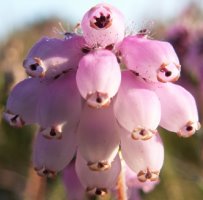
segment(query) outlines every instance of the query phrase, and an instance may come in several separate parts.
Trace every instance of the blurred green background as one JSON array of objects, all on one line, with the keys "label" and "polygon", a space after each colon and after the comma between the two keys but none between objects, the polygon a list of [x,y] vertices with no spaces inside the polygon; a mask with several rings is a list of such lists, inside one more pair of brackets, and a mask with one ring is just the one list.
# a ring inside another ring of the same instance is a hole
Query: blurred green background
[{"label": "blurred green background", "polygon": [[[61,18],[52,17],[45,19],[39,17],[31,23],[8,34],[0,40],[0,132],[0,200],[45,200],[61,200],[66,199],[66,193],[60,175],[55,180],[47,180],[36,176],[31,165],[32,140],[34,136],[35,127],[27,127],[20,129],[12,128],[2,120],[2,113],[10,90],[12,86],[26,77],[22,66],[22,62],[28,51],[35,42],[44,35],[51,36],[57,36],[53,31],[53,27],[58,27],[58,22],[62,22],[67,29],[76,24],[70,19],[69,24]],[[165,160],[161,175],[161,182],[153,191],[147,194],[141,193],[142,198],[146,200],[199,200],[203,199],[203,143],[202,128],[192,137],[187,139],[179,138],[174,134],[161,130],[161,135],[163,139],[165,148]],[[202,123],[203,109],[202,87],[203,77],[199,79],[196,75],[189,72],[182,67],[182,80],[178,83],[183,85],[193,93],[197,101],[201,121]],[[175,13],[169,20],[157,20],[153,27],[150,26],[152,36],[157,39],[167,39],[167,34],[170,27],[180,19],[181,13]],[[201,25],[203,28],[203,18],[202,11],[197,4],[193,9],[193,19],[194,23],[198,22],[197,26]],[[148,28],[149,25],[144,24],[139,28]],[[189,8],[191,8],[192,4],[188,4]],[[203,29],[202,31],[202,39],[203,37]],[[182,10],[187,9],[183,7]]]}]

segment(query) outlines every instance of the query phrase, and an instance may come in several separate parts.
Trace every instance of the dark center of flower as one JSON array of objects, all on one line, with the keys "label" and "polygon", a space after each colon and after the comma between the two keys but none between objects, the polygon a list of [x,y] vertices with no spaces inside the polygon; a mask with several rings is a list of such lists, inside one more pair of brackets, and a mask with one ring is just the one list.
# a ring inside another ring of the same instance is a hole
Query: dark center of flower
[{"label": "dark center of flower", "polygon": [[110,14],[109,14],[106,16],[105,17],[103,13],[100,13],[100,17],[96,17],[95,15],[94,19],[97,21],[93,24],[95,24],[95,26],[101,29],[106,27],[110,25],[109,24],[111,21]]},{"label": "dark center of flower", "polygon": [[193,127],[191,126],[187,126],[186,129],[188,131],[192,131],[193,129]]},{"label": "dark center of flower", "polygon": [[12,119],[11,117],[11,122],[16,123],[16,121],[18,117],[18,115],[15,115]]},{"label": "dark center of flower", "polygon": [[50,136],[56,136],[56,131],[52,128],[50,132]]},{"label": "dark center of flower", "polygon": [[104,167],[104,163],[100,162],[98,162],[98,168],[103,168]]},{"label": "dark center of flower", "polygon": [[102,103],[102,99],[99,95],[96,99],[97,104],[98,103]]},{"label": "dark center of flower", "polygon": [[140,135],[145,136],[146,134],[146,133],[144,129],[143,128],[140,132]]},{"label": "dark center of flower", "polygon": [[152,175],[150,171],[147,171],[146,175],[145,176],[146,179],[151,179]]},{"label": "dark center of flower", "polygon": [[47,175],[49,172],[46,168],[43,172],[44,175]]},{"label": "dark center of flower", "polygon": [[35,64],[31,64],[30,67],[31,70],[33,71],[37,70],[38,65],[39,66],[36,62]]},{"label": "dark center of flower", "polygon": [[97,188],[95,192],[96,195],[101,195],[102,194],[102,190]]},{"label": "dark center of flower", "polygon": [[101,196],[105,196],[103,195],[107,194],[107,189],[103,188],[97,188],[95,192],[96,195]]},{"label": "dark center of flower", "polygon": [[166,78],[167,77],[171,76],[172,72],[170,71],[166,71],[165,74]]}]

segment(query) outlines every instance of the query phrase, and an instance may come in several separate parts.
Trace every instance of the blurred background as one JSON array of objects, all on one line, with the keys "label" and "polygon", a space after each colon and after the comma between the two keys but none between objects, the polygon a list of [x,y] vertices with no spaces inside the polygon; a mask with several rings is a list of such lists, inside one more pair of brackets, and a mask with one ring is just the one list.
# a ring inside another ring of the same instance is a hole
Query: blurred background
[{"label": "blurred background", "polygon": [[[149,1],[145,0],[111,0],[113,1],[104,1],[113,5],[120,9],[126,17],[126,22],[127,32],[136,32],[142,29],[148,29],[149,35],[154,38],[163,40],[167,40],[172,43],[181,61],[182,67],[182,75],[178,84],[182,85],[186,88],[195,96],[198,106],[201,124],[203,117],[203,0],[198,0],[194,1],[188,0],[153,0]],[[0,10],[0,119],[4,108],[7,97],[12,86],[26,77],[22,66],[22,62],[28,51],[35,42],[45,35],[50,36],[57,36],[56,28],[60,29],[60,22],[66,30],[72,30],[75,25],[79,23],[84,13],[90,8],[101,1],[88,1],[76,0],[72,1],[64,0],[57,1],[39,0],[30,1],[22,0],[6,0],[1,3]],[[0,120],[0,200],[63,200],[67,199],[66,194],[66,189],[61,178],[61,174],[53,180],[47,180],[36,176],[31,164],[32,141],[36,127],[27,127],[20,129],[12,128],[1,119]],[[179,138],[175,134],[160,130],[165,146],[165,162],[161,174],[161,182],[154,190],[149,193],[140,193],[141,199],[148,200],[203,200],[203,141],[202,128],[194,136],[188,139]]]}]

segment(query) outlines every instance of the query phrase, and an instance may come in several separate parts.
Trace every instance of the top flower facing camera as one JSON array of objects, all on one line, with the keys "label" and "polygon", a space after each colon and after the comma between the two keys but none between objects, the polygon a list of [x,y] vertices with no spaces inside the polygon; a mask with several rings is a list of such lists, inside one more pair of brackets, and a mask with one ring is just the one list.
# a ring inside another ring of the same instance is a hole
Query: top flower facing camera
[{"label": "top flower facing camera", "polygon": [[115,8],[109,5],[101,4],[98,5],[90,9],[84,16],[81,23],[81,26],[85,40],[90,47],[100,47],[104,48],[110,46],[110,45],[114,45],[123,40],[125,31],[125,23],[124,18],[121,12]]},{"label": "top flower facing camera", "polygon": [[[29,77],[16,85],[9,95],[4,116],[10,125],[18,127],[29,124],[38,124],[39,130],[35,140],[33,155],[33,163],[38,175],[52,177],[75,158],[75,167],[78,178],[88,193],[99,195],[103,195],[116,185],[121,169],[130,167],[131,173],[130,177],[126,169],[127,185],[132,188],[132,184],[128,184],[128,179],[135,179],[143,183],[143,187],[151,181],[158,182],[160,170],[163,164],[164,156],[164,150],[162,141],[157,130],[159,125],[168,130],[176,133],[182,137],[188,137],[194,134],[200,127],[196,105],[195,101],[191,94],[182,87],[172,83],[179,79],[181,69],[179,60],[172,46],[166,42],[149,39],[146,34],[125,35],[125,24],[123,15],[115,8],[106,4],[99,4],[88,11],[84,16],[81,23],[82,34],[71,33],[67,38],[65,34],[63,39],[43,37],[32,47],[23,63],[25,70]],[[120,65],[125,66],[125,70],[121,70]]]}]

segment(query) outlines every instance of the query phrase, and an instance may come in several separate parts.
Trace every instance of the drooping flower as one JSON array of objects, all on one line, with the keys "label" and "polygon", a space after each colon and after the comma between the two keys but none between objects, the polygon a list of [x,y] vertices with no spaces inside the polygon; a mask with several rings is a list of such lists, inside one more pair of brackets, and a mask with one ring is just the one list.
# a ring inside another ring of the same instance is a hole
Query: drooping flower
[{"label": "drooping flower", "polygon": [[158,81],[163,82],[173,82],[179,79],[180,73],[180,65],[179,60],[173,48],[169,43],[161,41],[152,40],[147,38],[143,36],[136,35],[134,36],[129,36],[124,39],[119,48],[120,51],[127,68],[134,71],[144,78],[151,81],[156,82]]},{"label": "drooping flower", "polygon": [[111,166],[111,164],[118,152],[120,140],[117,131],[117,126],[116,119],[114,115],[112,105],[106,108],[102,109],[96,109],[89,107],[85,105],[81,116],[81,120],[79,125],[77,138],[78,146],[78,150],[83,157],[86,161],[90,169],[97,171],[101,171],[109,169]]},{"label": "drooping flower", "polygon": [[[188,137],[194,134],[199,128],[198,115],[195,101],[191,94],[182,87],[170,82],[176,81],[180,75],[180,62],[173,48],[169,43],[152,39],[143,34],[137,34],[124,37],[125,28],[123,15],[115,8],[106,4],[99,4],[88,11],[84,16],[81,24],[82,34],[71,33],[69,38],[65,35],[63,39],[44,37],[35,44],[27,55],[23,64],[26,72],[32,78],[27,78],[14,87],[9,96],[4,116],[11,125],[19,127],[29,124],[38,124],[39,130],[34,143],[33,158],[33,163],[38,175],[52,177],[71,163],[75,163],[75,168],[72,172],[76,180],[76,185],[80,187],[80,192],[79,196],[83,193],[80,186],[87,192],[94,195],[104,195],[110,190],[115,188],[122,166],[121,161],[134,173],[133,178],[126,181],[128,187],[134,187],[149,190],[159,181],[159,176],[164,160],[164,149],[162,141],[157,129],[159,125],[168,130],[175,132],[184,137]],[[70,193],[71,198],[81,198]]]},{"label": "drooping flower", "polygon": [[145,86],[146,85],[143,79],[134,75],[131,71],[122,71],[122,81],[117,96],[114,106],[115,115],[118,121],[124,128],[128,130],[132,138],[136,140],[140,139],[145,140],[150,138],[157,132],[156,130],[159,124],[161,116],[161,109],[160,102],[156,94]]},{"label": "drooping flower", "polygon": [[116,94],[120,85],[121,77],[120,67],[114,54],[108,50],[96,50],[82,58],[79,63],[79,67],[77,71],[76,79],[78,87],[82,97],[86,99],[88,105],[92,107],[98,107],[96,108],[104,107],[109,105],[112,97]]},{"label": "drooping flower", "polygon": [[62,138],[58,140],[54,139],[51,140],[44,137],[43,136],[42,134],[38,133],[35,140],[33,152],[33,164],[35,169],[40,176],[44,176],[51,177],[56,175],[56,174],[67,166],[73,158],[76,151],[76,138],[75,127],[65,126],[63,133]]},{"label": "drooping flower", "polygon": [[6,110],[4,113],[4,118],[8,121],[10,125],[18,127],[21,127],[26,124],[33,124],[38,122],[37,117],[37,111],[38,101],[41,91],[43,88],[43,84],[42,84],[40,79],[36,78],[27,78],[16,85],[11,92],[8,98],[6,106]]},{"label": "drooping flower", "polygon": [[167,84],[162,84],[154,86],[154,90],[159,98],[161,103],[161,109],[162,113],[161,117],[160,126],[170,131],[175,132],[180,136],[184,137],[188,137],[194,134],[200,127],[200,125],[198,121],[198,114],[195,101],[192,95],[182,87],[174,84],[172,83],[165,83]]},{"label": "drooping flower", "polygon": [[61,73],[68,71],[69,69],[73,69],[77,68],[79,60],[84,54],[81,50],[84,46],[85,42],[83,37],[75,34],[71,34],[73,35],[67,39],[65,37],[64,39],[52,38],[44,37],[39,40],[31,49],[25,59],[23,63],[26,72],[29,76],[36,77],[52,77],[52,78],[56,77]]},{"label": "drooping flower", "polygon": [[128,166],[137,174],[137,178],[140,182],[153,181],[157,181],[159,178],[160,169],[161,169],[163,164],[164,158],[164,150],[162,141],[158,133],[156,135],[149,139],[145,141],[139,140],[133,140],[126,131],[127,130],[122,130],[121,132],[120,130],[122,156]]},{"label": "drooping flower", "polygon": [[41,132],[43,132],[46,137],[54,137],[54,134],[51,135],[49,130],[48,132],[45,130],[49,129],[56,133],[56,136],[60,138],[63,127],[66,123],[70,126],[71,125],[77,124],[79,120],[82,107],[82,103],[80,95],[78,91],[75,78],[76,74],[74,71],[70,71],[67,73],[63,74],[59,77],[53,81],[47,80],[44,82],[44,89],[41,94],[39,98],[39,104],[37,108],[37,115],[38,123],[41,128]]}]

